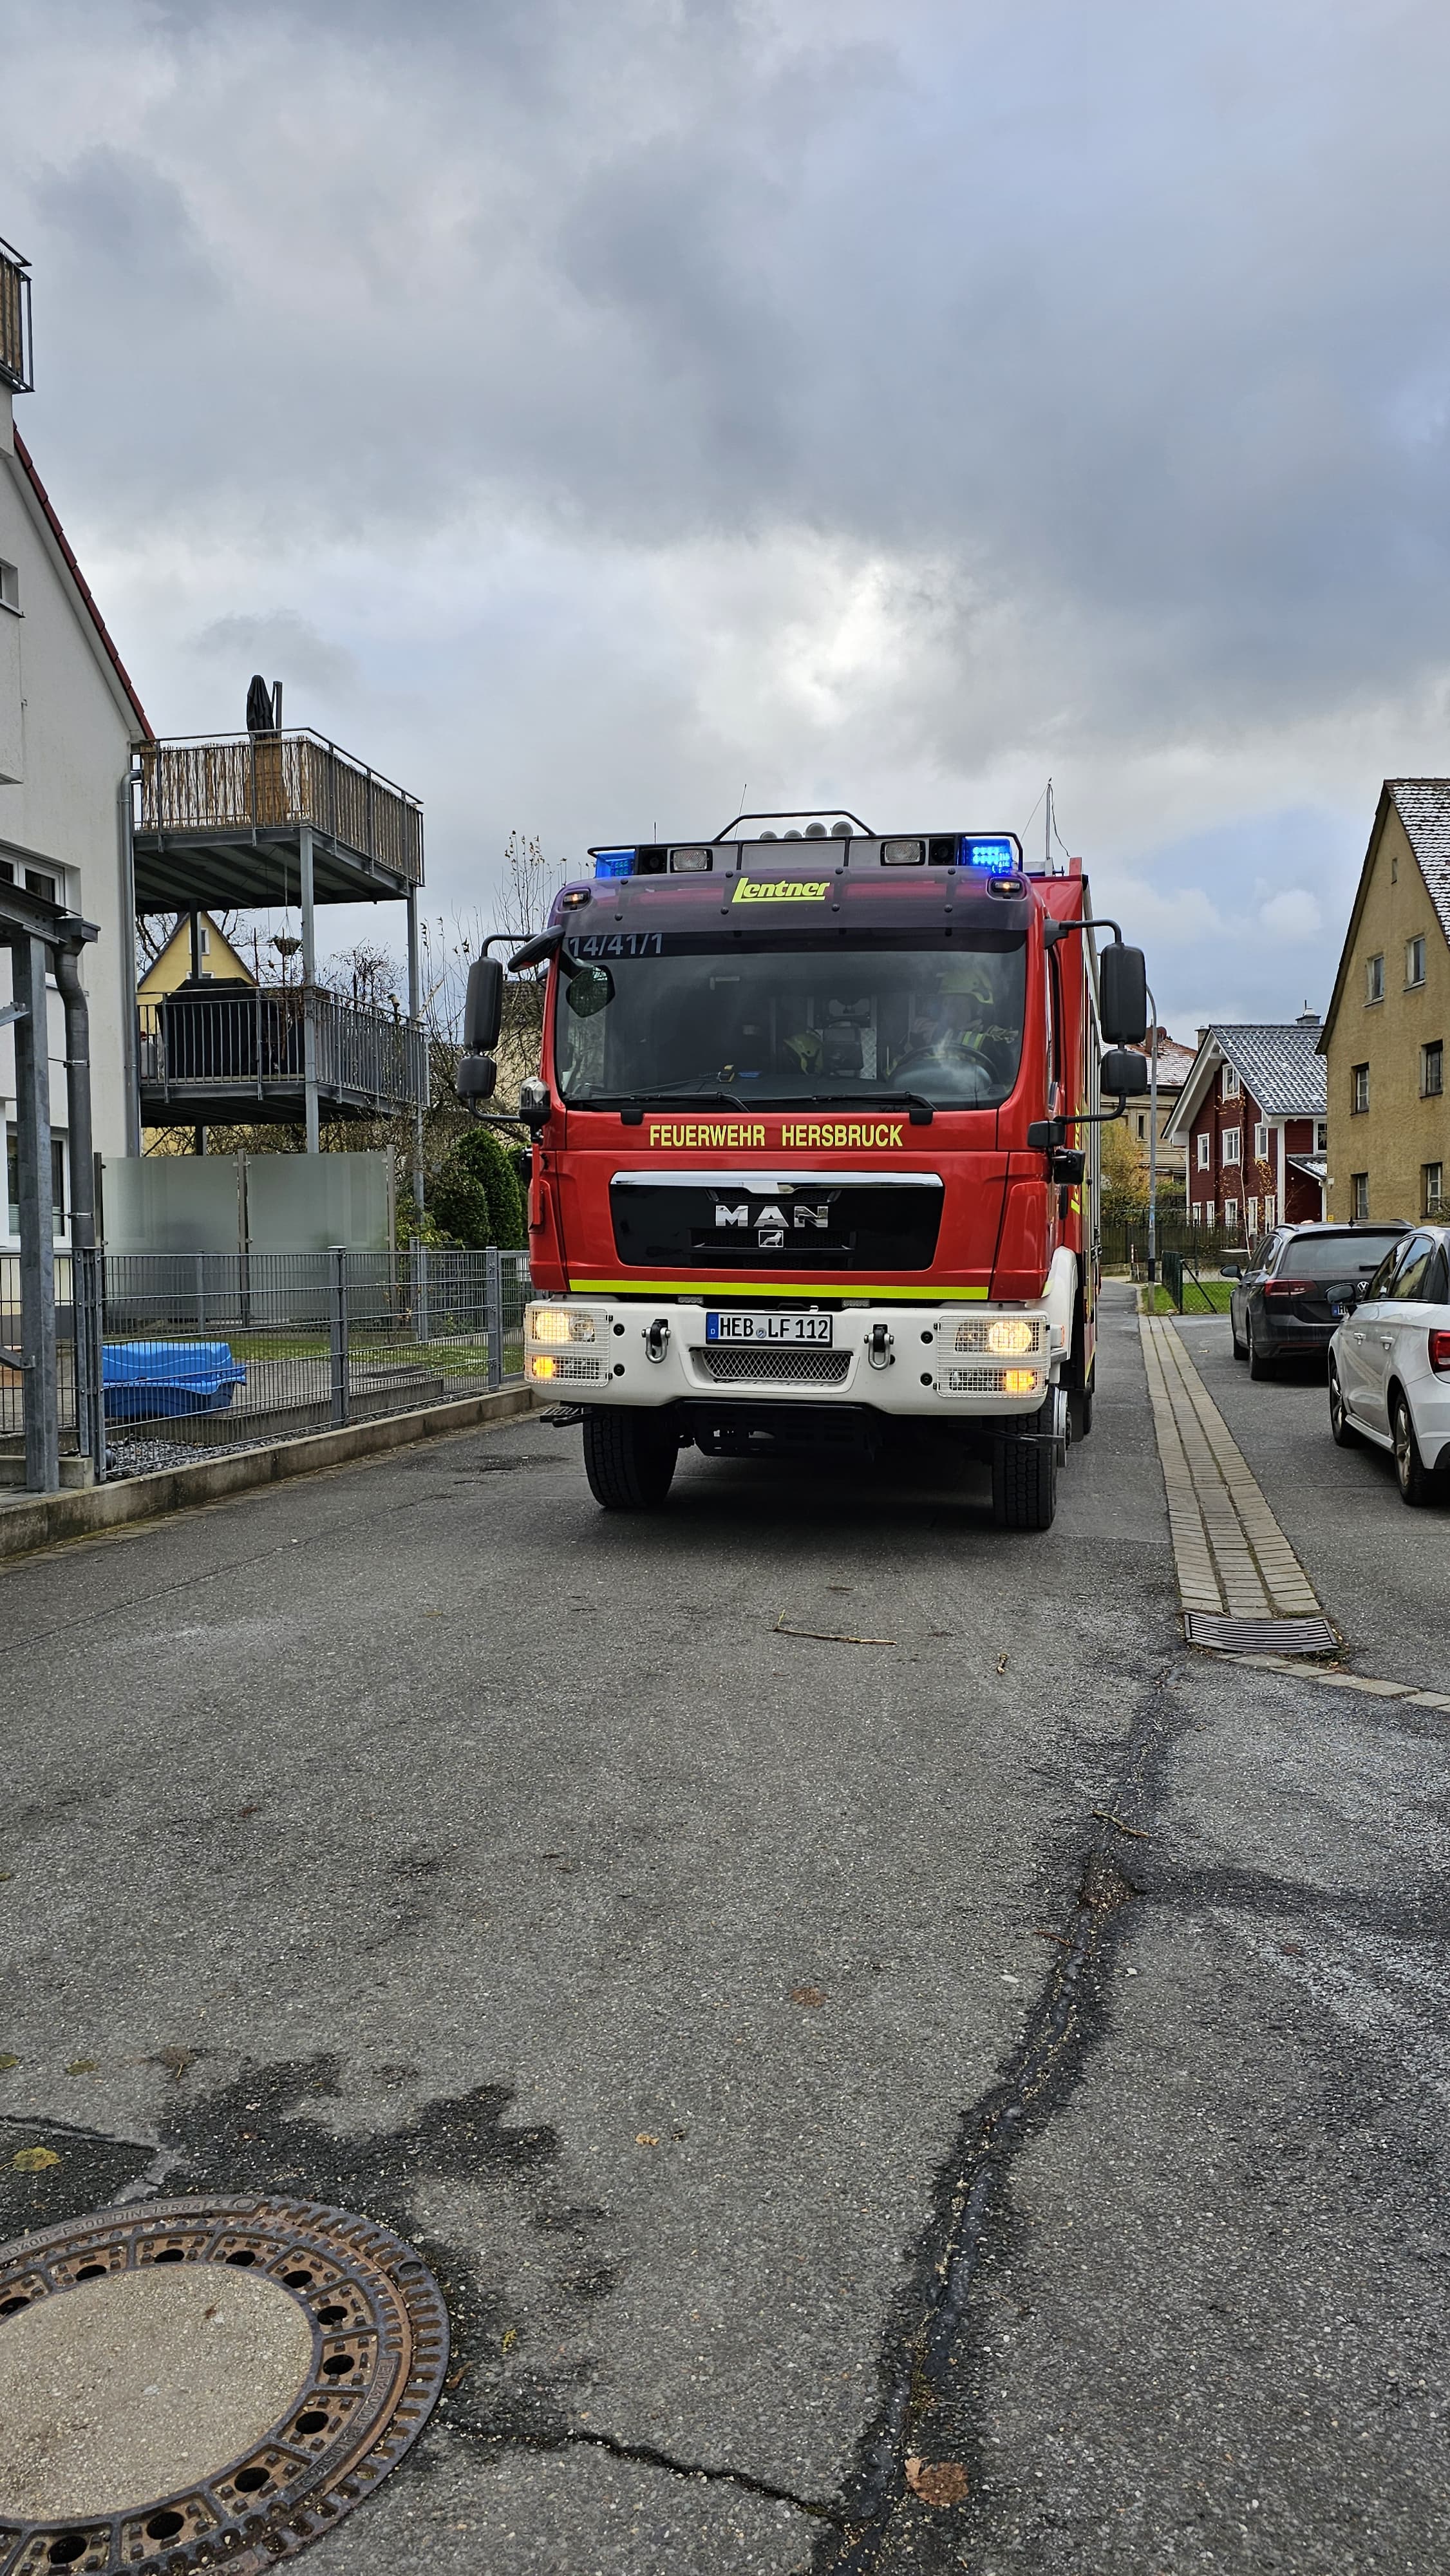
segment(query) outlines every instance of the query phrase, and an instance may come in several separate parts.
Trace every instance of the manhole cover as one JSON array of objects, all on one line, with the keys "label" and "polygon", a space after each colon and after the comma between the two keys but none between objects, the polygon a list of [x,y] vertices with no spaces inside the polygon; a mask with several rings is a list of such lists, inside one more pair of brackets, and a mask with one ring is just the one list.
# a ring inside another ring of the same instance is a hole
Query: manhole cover
[{"label": "manhole cover", "polygon": [[157,2576],[208,2566],[257,2571],[300,2549],[368,2495],[417,2436],[441,2389],[449,2349],[446,2311],[435,2281],[407,2243],[364,2217],[282,2197],[177,2200],[100,2213],[0,2248],[0,2576],[142,2568]]},{"label": "manhole cover", "polygon": [[1246,1619],[1219,1614],[1188,1613],[1185,1626],[1190,1644],[1229,1653],[1267,1653],[1283,1655],[1323,1655],[1337,1652],[1340,1642],[1329,1622],[1324,1617],[1298,1617]]}]

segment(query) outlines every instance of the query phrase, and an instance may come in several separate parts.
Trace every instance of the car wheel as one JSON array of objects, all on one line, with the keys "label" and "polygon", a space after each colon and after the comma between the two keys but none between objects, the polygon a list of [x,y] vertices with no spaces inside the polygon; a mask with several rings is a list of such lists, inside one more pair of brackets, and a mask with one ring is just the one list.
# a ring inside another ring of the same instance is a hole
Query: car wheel
[{"label": "car wheel", "polygon": [[1391,1414],[1395,1468],[1402,1501],[1413,1507],[1427,1504],[1436,1498],[1439,1479],[1426,1471],[1417,1441],[1407,1400],[1401,1392],[1394,1397]]},{"label": "car wheel", "polygon": [[1275,1373],[1275,1362],[1261,1351],[1256,1340],[1252,1315],[1246,1320],[1247,1348],[1247,1359],[1251,1378],[1261,1381],[1270,1377]]},{"label": "car wheel", "polygon": [[1337,1368],[1331,1356],[1328,1367],[1329,1405],[1331,1434],[1336,1444],[1344,1448],[1359,1446],[1359,1436],[1349,1416]]}]

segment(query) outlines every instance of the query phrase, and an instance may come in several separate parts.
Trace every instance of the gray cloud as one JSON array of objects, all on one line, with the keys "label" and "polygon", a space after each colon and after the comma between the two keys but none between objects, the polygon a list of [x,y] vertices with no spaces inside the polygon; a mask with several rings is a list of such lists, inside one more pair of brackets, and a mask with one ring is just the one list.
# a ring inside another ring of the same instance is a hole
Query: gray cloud
[{"label": "gray cloud", "polygon": [[[488,833],[526,819],[562,836],[625,828],[633,796],[696,828],[717,780],[769,769],[779,793],[942,799],[1034,795],[1048,764],[1075,783],[1085,825],[1173,871],[1196,830],[1282,810],[1365,810],[1379,773],[1421,760],[1443,726],[1450,653],[1450,287],[1443,270],[1450,176],[1440,137],[1450,20],[1425,0],[1327,13],[1318,0],[1166,12],[1152,0],[1029,0],[1008,14],[982,0],[455,0],[294,1],[17,0],[11,67],[33,102],[0,224],[34,253],[41,385],[31,413],[52,480],[137,621],[125,649],[199,723],[220,652],[188,663],[187,636],[228,637],[327,704],[353,702],[449,826],[440,861],[478,829],[477,757],[487,749]],[[1255,943],[1298,973],[1306,913],[1276,891],[1320,900],[1324,958],[1336,920],[1314,865],[1252,896]]]}]

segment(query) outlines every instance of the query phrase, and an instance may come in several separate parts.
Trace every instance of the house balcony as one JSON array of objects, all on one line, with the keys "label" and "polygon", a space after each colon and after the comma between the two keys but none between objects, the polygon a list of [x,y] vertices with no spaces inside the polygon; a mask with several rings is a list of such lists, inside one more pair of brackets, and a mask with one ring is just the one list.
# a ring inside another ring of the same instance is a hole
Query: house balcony
[{"label": "house balcony", "polygon": [[138,1084],[143,1125],[302,1122],[306,1115],[310,1023],[311,1075],[320,1118],[386,1117],[414,1108],[428,1097],[428,1043],[423,1028],[390,1012],[346,1002],[322,989],[295,986],[248,986],[202,993],[186,989],[138,1007]]},{"label": "house balcony", "polygon": [[32,387],[29,263],[8,243],[0,239],[0,382],[21,393]]},{"label": "house balcony", "polygon": [[136,905],[139,912],[283,908],[310,896],[318,903],[397,899],[409,896],[423,881],[422,804],[377,772],[309,730],[146,743],[139,751],[132,812]]}]

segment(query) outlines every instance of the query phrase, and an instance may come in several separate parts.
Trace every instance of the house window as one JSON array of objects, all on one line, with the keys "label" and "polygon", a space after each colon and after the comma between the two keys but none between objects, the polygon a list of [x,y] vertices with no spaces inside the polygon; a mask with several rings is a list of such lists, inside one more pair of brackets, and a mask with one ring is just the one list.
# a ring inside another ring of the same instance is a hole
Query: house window
[{"label": "house window", "polygon": [[1235,1231],[1238,1225],[1239,1203],[1236,1198],[1226,1198],[1224,1205],[1224,1221],[1225,1229],[1231,1232]]},{"label": "house window", "polygon": [[1423,985],[1425,981],[1425,939],[1423,935],[1417,935],[1406,942],[1405,955],[1405,983],[1407,988]]},{"label": "house window", "polygon": [[1367,1113],[1370,1103],[1370,1070],[1367,1062],[1351,1067],[1351,1114],[1358,1115]]},{"label": "house window", "polygon": [[1254,1139],[1254,1152],[1256,1160],[1267,1161],[1269,1154],[1269,1126],[1267,1121],[1260,1121],[1255,1124]]},{"label": "house window", "polygon": [[1197,1159],[1197,1168],[1201,1171],[1211,1169],[1212,1136],[1206,1131],[1200,1131],[1196,1136]]},{"label": "house window", "polygon": [[1421,1166],[1421,1212],[1424,1217],[1438,1220],[1445,1214],[1443,1171],[1443,1163],[1438,1161]]},{"label": "house window", "polygon": [[1366,960],[1366,1003],[1371,1004],[1380,1002],[1384,995],[1384,953],[1379,953]]},{"label": "house window", "polygon": [[1236,1100],[1240,1095],[1240,1083],[1238,1074],[1232,1066],[1224,1065],[1221,1086],[1221,1096],[1225,1101]]},{"label": "house window", "polygon": [[0,607],[18,615],[20,611],[18,570],[13,564],[0,559]]},{"label": "house window", "polygon": [[27,891],[45,900],[53,903],[59,900],[57,880],[54,876],[44,871],[28,868],[25,871],[25,886]]},{"label": "house window", "polygon": [[1351,1219],[1357,1221],[1367,1220],[1369,1216],[1369,1177],[1367,1172],[1357,1172],[1350,1175],[1351,1199]]},{"label": "house window", "polygon": [[1262,1222],[1265,1231],[1272,1229],[1277,1220],[1277,1203],[1276,1194],[1271,1192],[1264,1195],[1261,1200]]},{"label": "house window", "polygon": [[1257,1234],[1259,1226],[1259,1201],[1257,1196],[1250,1196],[1246,1202],[1246,1230],[1251,1237]]},{"label": "house window", "polygon": [[1443,1092],[1443,1041],[1434,1041],[1421,1046],[1420,1087],[1421,1096],[1426,1098],[1439,1097]]},{"label": "house window", "polygon": [[1242,1131],[1239,1127],[1224,1130],[1221,1138],[1222,1158],[1225,1165],[1240,1165],[1242,1157]]},{"label": "house window", "polygon": [[1320,1121],[1316,1125],[1316,1151],[1320,1153],[1327,1153],[1328,1139],[1328,1133],[1327,1122]]},{"label": "house window", "polygon": [[1138,1113],[1136,1119],[1136,1131],[1139,1139],[1144,1141],[1146,1134],[1146,1120],[1144,1114]]}]

